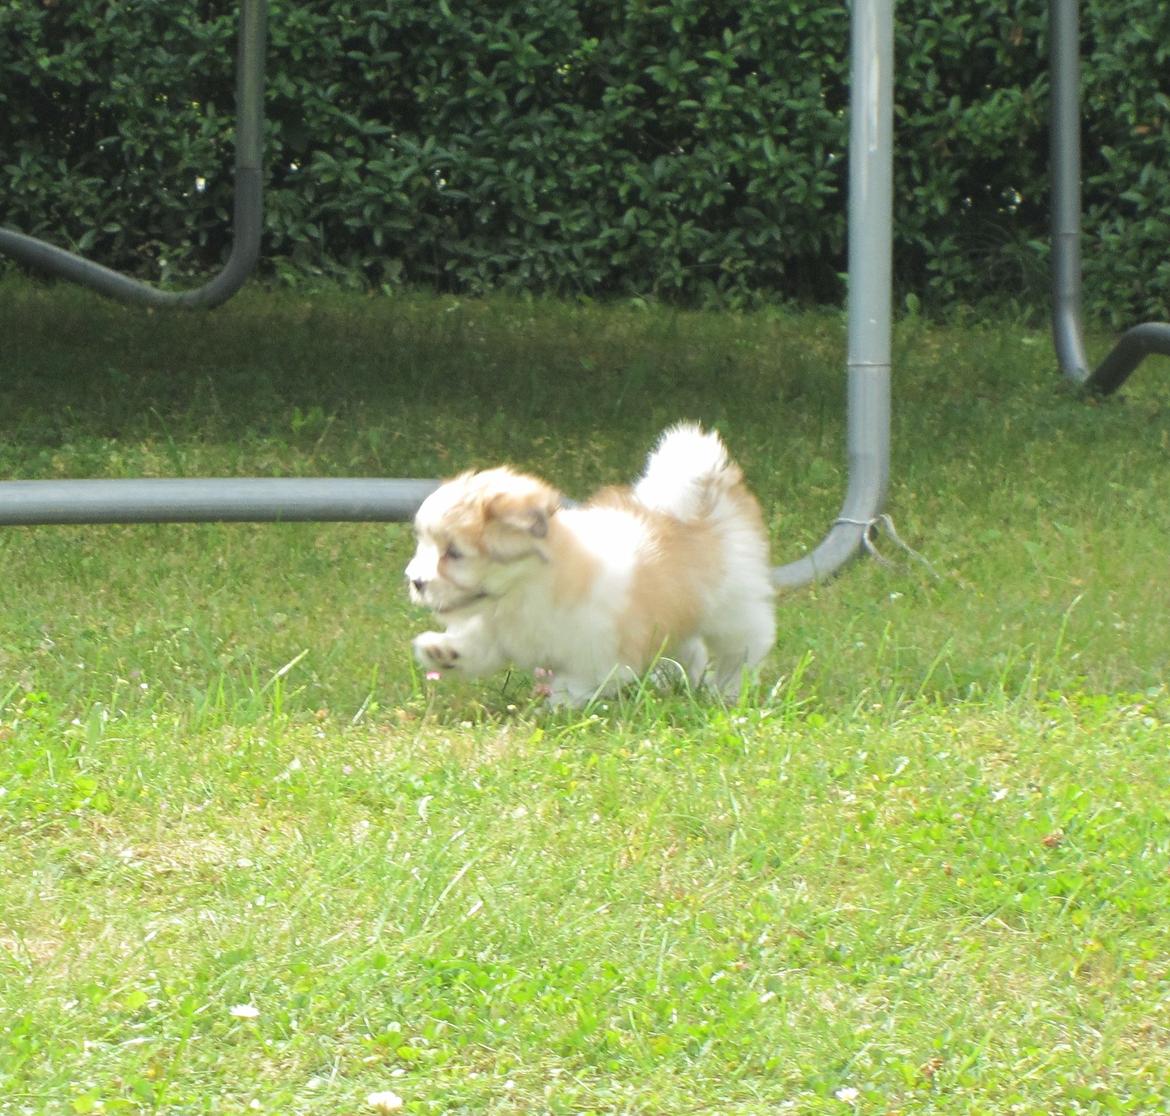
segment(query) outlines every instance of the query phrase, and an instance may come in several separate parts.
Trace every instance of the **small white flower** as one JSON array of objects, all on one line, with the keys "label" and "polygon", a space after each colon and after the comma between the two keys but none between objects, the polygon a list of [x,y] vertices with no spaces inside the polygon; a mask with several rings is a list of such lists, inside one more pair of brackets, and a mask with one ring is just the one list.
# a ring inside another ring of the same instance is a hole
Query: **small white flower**
[{"label": "small white flower", "polygon": [[294,757],[289,763],[284,771],[276,776],[274,781],[281,782],[291,780],[293,776],[302,770],[303,765],[298,757]]},{"label": "small white flower", "polygon": [[239,1004],[231,1007],[229,1013],[233,1018],[248,1019],[254,1019],[258,1017],[260,1013],[258,1008],[251,1004]]},{"label": "small white flower", "polygon": [[367,1098],[367,1104],[378,1112],[383,1113],[393,1112],[402,1109],[404,1103],[401,1097],[389,1090],[370,1093]]},{"label": "small white flower", "polygon": [[849,1086],[837,1090],[834,1095],[840,1101],[844,1103],[853,1103],[859,1098],[860,1094],[857,1088]]}]

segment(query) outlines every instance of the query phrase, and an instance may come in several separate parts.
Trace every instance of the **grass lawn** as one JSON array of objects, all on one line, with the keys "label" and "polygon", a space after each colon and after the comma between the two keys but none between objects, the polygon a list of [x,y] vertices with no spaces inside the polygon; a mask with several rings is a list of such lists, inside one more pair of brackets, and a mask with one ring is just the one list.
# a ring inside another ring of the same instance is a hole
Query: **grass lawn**
[{"label": "grass lawn", "polygon": [[[170,526],[0,529],[0,1113],[374,1114],[369,1094],[393,1092],[407,1113],[1026,1113],[1170,1113],[1170,402],[1163,359],[1141,368],[1122,398],[1094,404],[1061,387],[1046,333],[1006,319],[940,327],[911,318],[895,331],[895,445],[889,509],[902,536],[938,573],[881,539],[893,566],[866,561],[779,602],[780,637],[756,691],[737,708],[641,693],[585,713],[546,715],[519,674],[467,686],[427,684],[410,665],[409,637],[427,624],[402,592],[411,534],[405,525]],[[435,475],[504,459],[539,471],[573,495],[632,476],[660,428],[685,416],[718,426],[761,497],[780,564],[821,539],[843,495],[843,319],[828,313],[709,314],[543,302],[246,293],[211,315],[160,315],[10,280],[0,286],[0,476]]]}]

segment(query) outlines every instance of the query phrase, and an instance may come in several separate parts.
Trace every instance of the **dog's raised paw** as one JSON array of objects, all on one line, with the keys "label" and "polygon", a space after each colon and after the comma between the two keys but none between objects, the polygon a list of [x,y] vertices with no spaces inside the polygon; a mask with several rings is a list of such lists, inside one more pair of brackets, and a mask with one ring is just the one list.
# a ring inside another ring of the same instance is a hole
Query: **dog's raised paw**
[{"label": "dog's raised paw", "polygon": [[446,634],[435,632],[425,632],[415,638],[412,645],[418,662],[428,669],[451,670],[457,667],[460,654]]}]

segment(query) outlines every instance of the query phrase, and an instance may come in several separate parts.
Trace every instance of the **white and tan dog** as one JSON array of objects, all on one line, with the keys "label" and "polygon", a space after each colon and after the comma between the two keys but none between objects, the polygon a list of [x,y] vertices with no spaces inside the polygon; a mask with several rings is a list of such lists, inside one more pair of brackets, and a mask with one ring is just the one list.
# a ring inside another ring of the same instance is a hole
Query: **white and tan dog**
[{"label": "white and tan dog", "polygon": [[717,434],[687,423],[666,430],[634,487],[605,489],[582,507],[564,507],[559,493],[538,479],[504,467],[463,474],[443,484],[423,502],[414,520],[418,547],[406,570],[411,598],[433,610],[447,631],[421,633],[412,644],[423,668],[475,677],[512,665],[550,675],[550,703],[577,706],[639,677],[661,657],[678,663],[694,686],[708,677],[724,695],[737,695],[746,669],[754,668],[773,645],[775,624],[768,541],[758,505]]}]

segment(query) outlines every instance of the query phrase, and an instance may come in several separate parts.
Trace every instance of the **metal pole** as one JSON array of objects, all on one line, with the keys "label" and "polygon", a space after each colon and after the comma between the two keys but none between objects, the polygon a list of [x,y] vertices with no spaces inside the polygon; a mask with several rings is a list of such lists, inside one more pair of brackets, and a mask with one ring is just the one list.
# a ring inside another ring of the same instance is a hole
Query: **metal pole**
[{"label": "metal pole", "polygon": [[774,570],[775,585],[787,589],[828,578],[859,552],[883,507],[888,484],[890,449],[893,86],[893,0],[854,0],[851,23],[851,67],[849,165],[849,260],[847,446],[849,478],[842,511],[819,546],[810,555]]},{"label": "metal pole", "polygon": [[1170,355],[1170,324],[1146,323],[1128,329],[1097,369],[1091,372],[1083,341],[1081,226],[1081,185],[1079,0],[1049,0],[1051,101],[1050,138],[1052,229],[1052,322],[1054,343],[1060,367],[1068,380],[1101,395],[1117,390],[1147,355],[1158,353]]},{"label": "metal pole", "polygon": [[193,478],[189,479],[116,479],[8,481],[0,483],[0,525],[194,522],[409,521],[421,502],[438,486],[438,481],[415,479],[336,478]]},{"label": "metal pole", "polygon": [[230,257],[222,271],[204,286],[187,292],[165,292],[70,252],[14,230],[0,228],[0,250],[30,266],[90,287],[101,294],[124,302],[152,306],[213,307],[222,303],[238,290],[254,268],[259,257],[262,223],[262,155],[265,41],[267,0],[241,0],[237,60],[237,115],[233,241]]},{"label": "metal pole", "polygon": [[1089,364],[1084,350],[1082,317],[1081,206],[1080,184],[1081,180],[1079,16],[1077,0],[1050,0],[1050,72],[1051,98],[1050,115],[1051,145],[1052,269],[1053,328],[1054,342],[1061,367],[1069,378],[1081,384],[1089,377]]}]

